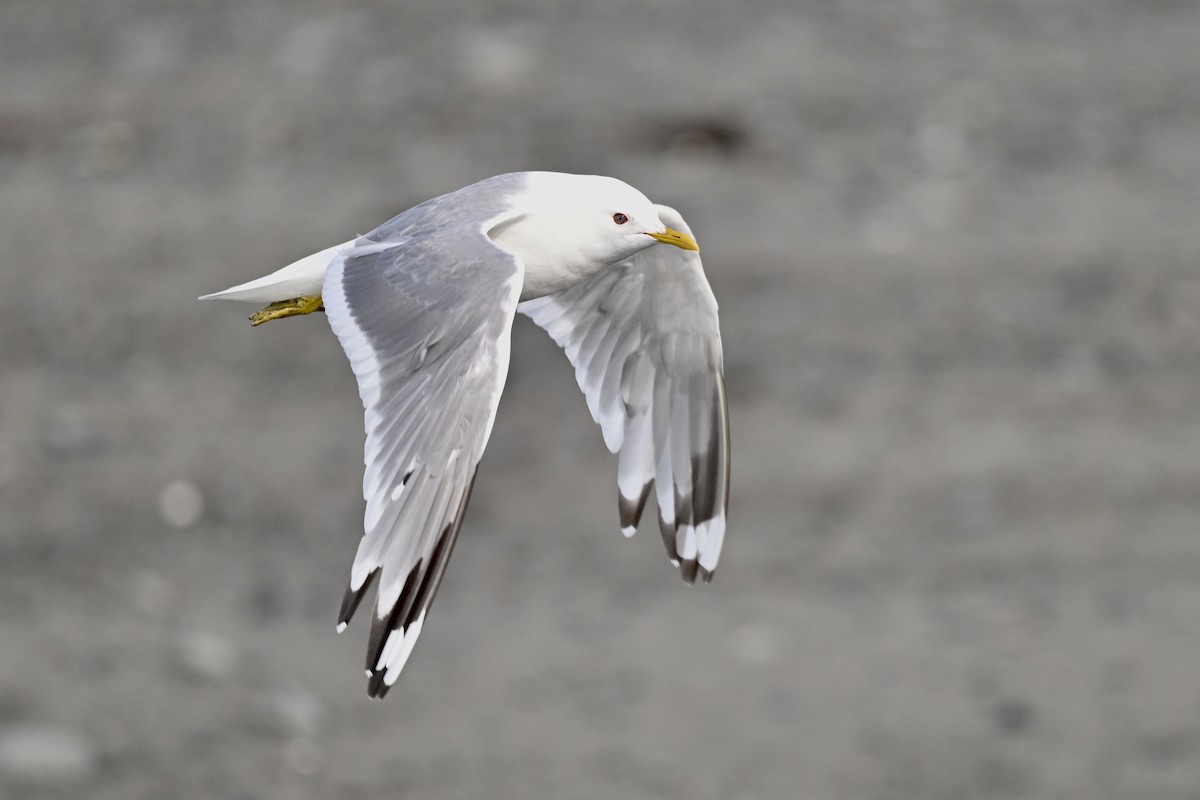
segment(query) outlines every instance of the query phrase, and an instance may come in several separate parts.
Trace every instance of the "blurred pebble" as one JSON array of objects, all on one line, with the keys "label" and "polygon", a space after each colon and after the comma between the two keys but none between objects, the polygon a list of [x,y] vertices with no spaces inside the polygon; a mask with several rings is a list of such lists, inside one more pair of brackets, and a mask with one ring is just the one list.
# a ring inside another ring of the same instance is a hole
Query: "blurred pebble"
[{"label": "blurred pebble", "polygon": [[97,764],[97,754],[91,743],[78,732],[69,729],[32,725],[19,725],[0,730],[0,774],[16,782],[27,784],[52,784],[82,781],[95,771]]},{"label": "blurred pebble", "polygon": [[226,638],[209,631],[193,630],[181,634],[176,643],[176,654],[177,664],[188,678],[216,681],[227,679],[235,670],[238,659],[238,652],[236,646]]},{"label": "blurred pebble", "polygon": [[685,155],[699,157],[731,157],[744,148],[748,141],[748,135],[739,122],[715,117],[679,120],[663,125],[655,135],[661,149],[676,155]]},{"label": "blurred pebble", "polygon": [[161,612],[170,602],[173,591],[171,583],[159,573],[151,570],[142,570],[135,573],[130,580],[130,590],[132,603],[142,612],[148,614]]},{"label": "blurred pebble", "polygon": [[777,632],[767,624],[755,622],[745,624],[734,630],[732,638],[733,649],[736,655],[747,663],[763,665],[773,660],[777,652]]},{"label": "blurred pebble", "polygon": [[186,529],[197,523],[204,512],[204,498],[199,488],[191,481],[180,479],[169,483],[161,489],[158,499],[160,515],[167,524],[177,529]]},{"label": "blurred pebble", "polygon": [[992,716],[995,726],[1004,733],[1014,735],[1023,733],[1029,729],[1035,720],[1035,710],[1029,702],[1018,698],[1009,698],[998,701],[992,708]]},{"label": "blurred pebble", "polygon": [[324,712],[321,702],[314,694],[299,685],[271,691],[260,705],[256,727],[268,732],[291,739],[313,738],[320,727]]},{"label": "blurred pebble", "polygon": [[250,596],[250,606],[255,622],[262,624],[269,624],[278,623],[286,614],[289,607],[288,600],[281,586],[277,583],[260,580],[255,586]]},{"label": "blurred pebble", "polygon": [[84,411],[71,407],[54,409],[42,441],[44,450],[49,455],[65,458],[82,458],[97,455],[104,449],[104,439],[96,423]]},{"label": "blurred pebble", "polygon": [[508,31],[476,30],[463,37],[458,44],[458,56],[455,60],[464,77],[478,89],[492,92],[504,90],[514,90],[523,84],[536,65],[534,59],[535,48],[531,48],[520,30],[513,29]]}]

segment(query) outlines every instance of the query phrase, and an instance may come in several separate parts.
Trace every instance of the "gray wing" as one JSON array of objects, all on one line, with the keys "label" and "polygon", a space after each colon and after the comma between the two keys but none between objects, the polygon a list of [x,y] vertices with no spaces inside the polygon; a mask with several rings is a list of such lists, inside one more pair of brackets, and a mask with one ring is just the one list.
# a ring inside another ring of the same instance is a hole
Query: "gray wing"
[{"label": "gray wing", "polygon": [[[564,350],[575,369],[577,381],[610,451],[619,454],[618,480],[620,523],[626,536],[633,536],[652,488],[656,485],[660,530],[670,558],[679,565],[685,581],[712,580],[724,539],[729,480],[729,429],[716,301],[705,278],[698,253],[657,244],[565,291],[521,303],[517,309],[547,331]],[[676,211],[659,205],[660,218],[670,227],[691,233]]]},{"label": "gray wing", "polygon": [[373,582],[378,584],[367,652],[368,694],[381,698],[398,677],[418,636],[461,525],[476,468],[488,439],[507,373],[511,324],[524,273],[517,261],[493,245],[480,230],[478,237],[458,232],[451,236],[423,235],[409,240],[378,243],[364,239],[329,266],[323,283],[323,299],[329,322],[352,364],[365,410],[365,531],[359,545],[339,617],[339,630],[343,630]]}]

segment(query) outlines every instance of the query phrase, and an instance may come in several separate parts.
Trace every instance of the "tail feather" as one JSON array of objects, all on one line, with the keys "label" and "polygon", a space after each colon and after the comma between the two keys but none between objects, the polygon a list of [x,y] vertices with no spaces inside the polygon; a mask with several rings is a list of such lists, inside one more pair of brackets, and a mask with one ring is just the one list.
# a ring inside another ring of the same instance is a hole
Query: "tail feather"
[{"label": "tail feather", "polygon": [[325,270],[330,262],[338,252],[354,246],[354,240],[342,243],[301,259],[269,275],[231,287],[225,290],[205,295],[198,299],[221,299],[264,304],[306,296],[317,296],[321,294]]}]

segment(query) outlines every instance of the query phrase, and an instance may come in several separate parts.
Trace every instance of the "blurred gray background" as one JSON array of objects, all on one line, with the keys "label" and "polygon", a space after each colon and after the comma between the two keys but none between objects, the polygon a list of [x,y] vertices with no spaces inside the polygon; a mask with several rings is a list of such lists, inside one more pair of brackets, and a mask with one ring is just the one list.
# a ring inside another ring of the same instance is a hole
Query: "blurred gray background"
[{"label": "blurred gray background", "polygon": [[[1200,798],[1200,5],[1187,0],[684,2],[219,2],[7,0],[0,12],[0,798],[867,798]],[[247,307],[194,300],[369,229],[416,202],[495,173],[532,168],[616,175],[683,212],[697,232],[722,314],[734,440],[734,482],[727,554],[711,587],[685,587],[667,563],[652,524],[630,543],[617,533],[614,467],[562,355],[528,320],[517,321],[509,383],[459,546],[414,658],[386,702],[368,701],[363,677],[364,625],[334,635],[335,614],[361,527],[362,408],[340,348],[318,315],[250,329]]]}]

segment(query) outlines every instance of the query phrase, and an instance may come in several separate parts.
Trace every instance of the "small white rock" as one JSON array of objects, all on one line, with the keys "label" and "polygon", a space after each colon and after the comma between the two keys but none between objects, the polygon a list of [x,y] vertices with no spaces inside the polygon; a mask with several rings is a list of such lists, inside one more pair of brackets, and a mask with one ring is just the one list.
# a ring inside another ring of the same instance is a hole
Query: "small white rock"
[{"label": "small white rock", "polygon": [[177,529],[190,528],[198,522],[204,512],[204,498],[199,488],[193,482],[183,479],[177,479],[162,487],[158,497],[159,510],[164,522]]},{"label": "small white rock", "polygon": [[324,713],[320,700],[313,694],[307,690],[297,686],[287,688],[272,692],[269,698],[270,711],[276,728],[279,732],[294,738],[312,738],[318,731]]},{"label": "small white rock", "polygon": [[15,782],[26,784],[45,784],[76,783],[85,779],[95,771],[98,759],[95,749],[83,735],[70,729],[35,725],[17,725],[0,730],[0,774]]},{"label": "small white rock", "polygon": [[209,631],[194,630],[181,634],[177,642],[177,655],[178,663],[188,677],[216,681],[228,678],[236,668],[238,659],[238,652],[234,644],[226,638]]}]

